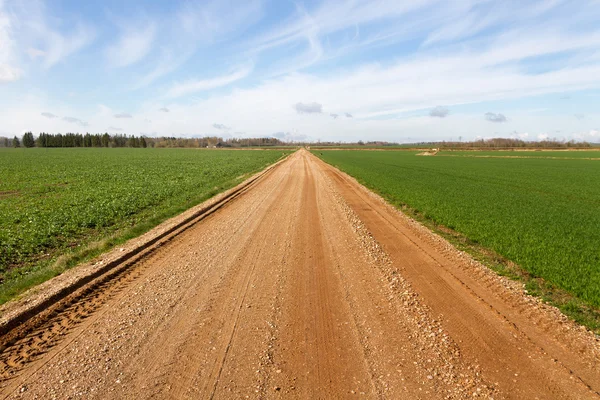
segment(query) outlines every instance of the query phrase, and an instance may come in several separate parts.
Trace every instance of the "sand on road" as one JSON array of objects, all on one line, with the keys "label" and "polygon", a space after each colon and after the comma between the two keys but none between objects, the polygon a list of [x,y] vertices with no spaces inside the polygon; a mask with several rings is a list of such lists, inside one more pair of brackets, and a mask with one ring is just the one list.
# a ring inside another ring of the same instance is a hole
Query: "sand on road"
[{"label": "sand on road", "polygon": [[83,398],[87,399],[156,398],[190,399],[297,398],[315,399],[336,398],[442,399],[447,398],[597,398],[600,391],[600,357],[598,341],[551,308],[540,304],[390,207],[347,176],[303,150],[298,151],[270,172],[253,188],[136,263],[134,275],[113,285],[110,296],[100,297],[92,311],[69,329],[55,345],[0,384],[3,398]]}]

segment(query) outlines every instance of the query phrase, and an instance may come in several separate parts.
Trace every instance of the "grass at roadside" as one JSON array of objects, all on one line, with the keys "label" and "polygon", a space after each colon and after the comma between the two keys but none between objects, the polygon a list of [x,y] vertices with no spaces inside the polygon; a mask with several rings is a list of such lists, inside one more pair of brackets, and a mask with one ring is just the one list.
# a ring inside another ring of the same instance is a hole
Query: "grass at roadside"
[{"label": "grass at roadside", "polygon": [[381,195],[392,204],[447,238],[461,249],[468,251],[500,273],[523,281],[529,292],[537,295],[596,332],[600,332],[600,234],[597,228],[600,224],[600,161],[580,159],[536,159],[449,157],[422,157],[409,152],[343,151],[315,151],[316,155],[355,177],[363,184]]},{"label": "grass at roadside", "polygon": [[29,288],[59,274],[66,269],[146,231],[163,221],[239,183],[251,173],[259,171],[289,153],[290,151],[246,150],[136,149],[0,149],[0,304]]}]

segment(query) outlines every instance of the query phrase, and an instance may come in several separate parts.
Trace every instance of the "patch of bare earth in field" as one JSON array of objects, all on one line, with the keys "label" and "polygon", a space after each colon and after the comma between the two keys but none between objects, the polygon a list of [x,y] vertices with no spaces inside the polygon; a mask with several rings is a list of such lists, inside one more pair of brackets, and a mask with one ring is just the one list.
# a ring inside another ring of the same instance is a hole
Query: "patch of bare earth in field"
[{"label": "patch of bare earth in field", "polygon": [[[496,276],[381,201],[350,178],[301,150],[267,174],[256,186],[136,262],[129,274],[98,289],[109,295],[81,300],[94,305],[36,358],[7,375],[0,385],[4,398],[224,398],[425,398],[595,398],[600,387],[598,341],[554,311],[524,294],[522,290]],[[43,336],[43,327],[34,334]]]}]

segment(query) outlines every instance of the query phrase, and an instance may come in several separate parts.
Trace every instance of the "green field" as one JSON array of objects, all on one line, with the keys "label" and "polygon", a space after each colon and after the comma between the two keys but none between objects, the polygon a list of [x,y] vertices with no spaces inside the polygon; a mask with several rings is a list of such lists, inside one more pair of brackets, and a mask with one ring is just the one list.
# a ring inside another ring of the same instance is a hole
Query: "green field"
[{"label": "green field", "polygon": [[[538,158],[474,158],[475,152],[453,152],[448,156],[417,156],[415,152],[349,151],[323,151],[314,151],[317,156],[348,173],[398,207],[408,207],[426,220],[442,225],[462,234],[477,244],[493,250],[500,255],[515,262],[534,277],[539,277],[575,296],[594,308],[600,307],[600,161],[582,159]],[[598,151],[588,153],[588,157],[598,157]],[[538,155],[553,152],[523,152]],[[579,155],[587,152],[570,152]],[[488,152],[496,156],[500,152]],[[503,152],[512,154],[521,152]]]},{"label": "green field", "polygon": [[586,159],[600,159],[600,151],[594,150],[575,151],[571,150],[564,150],[524,151],[507,151],[503,150],[493,151],[465,151],[443,150],[436,155],[439,156],[477,157],[485,157],[526,158],[541,158]]},{"label": "green field", "polygon": [[0,303],[26,288],[61,272],[53,265],[60,254],[78,254],[90,243],[112,236],[115,242],[137,235],[164,220],[238,183],[251,172],[255,172],[276,161],[290,151],[248,150],[138,149],[0,149]]}]

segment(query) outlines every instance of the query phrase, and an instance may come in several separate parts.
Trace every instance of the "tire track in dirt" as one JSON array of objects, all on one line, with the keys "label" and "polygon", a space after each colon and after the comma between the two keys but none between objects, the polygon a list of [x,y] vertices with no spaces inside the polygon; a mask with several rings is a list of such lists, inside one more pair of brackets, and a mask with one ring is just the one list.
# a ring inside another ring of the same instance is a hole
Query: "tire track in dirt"
[{"label": "tire track in dirt", "polygon": [[[301,149],[259,181],[256,186],[140,259],[120,280],[73,300],[72,307],[88,310],[77,323],[61,332],[61,339],[33,362],[23,364],[17,377],[0,382],[2,396],[14,398],[187,398],[389,398],[418,399],[473,398],[596,398],[599,353],[597,344],[543,310],[531,311],[525,296],[501,288],[501,281],[472,265],[434,237],[383,204],[348,177]],[[55,311],[58,319],[78,313],[66,308]],[[52,333],[52,327],[35,332],[43,338]]]}]

